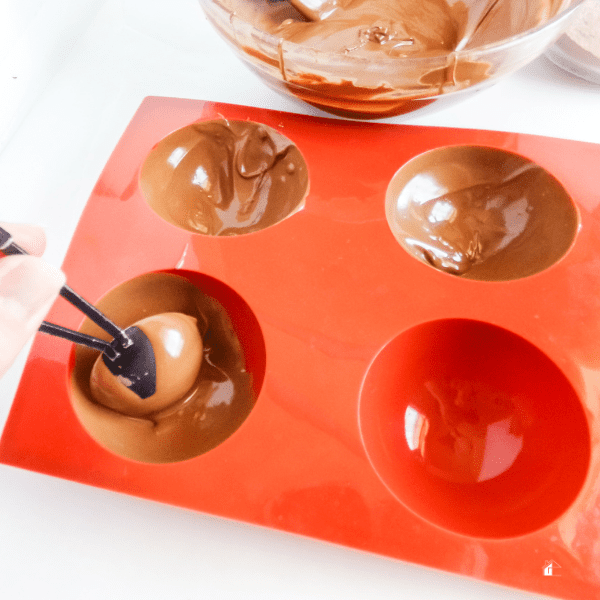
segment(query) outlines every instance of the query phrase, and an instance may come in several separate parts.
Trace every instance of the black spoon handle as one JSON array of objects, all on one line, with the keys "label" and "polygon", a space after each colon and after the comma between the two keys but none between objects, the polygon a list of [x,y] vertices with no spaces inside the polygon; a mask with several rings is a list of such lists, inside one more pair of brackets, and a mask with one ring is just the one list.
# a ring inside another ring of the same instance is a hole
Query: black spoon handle
[{"label": "black spoon handle", "polygon": [[40,332],[65,339],[80,345],[103,352],[109,359],[113,360],[119,356],[113,347],[107,342],[98,338],[85,334],[71,330],[55,324],[43,321],[39,328]]},{"label": "black spoon handle", "polygon": [[[83,313],[98,326],[115,338],[121,341],[123,347],[128,347],[131,343],[131,341],[124,331],[115,324],[99,310],[84,299],[73,290],[68,285],[64,285],[60,291],[60,295]],[[11,234],[0,226],[0,249],[5,255],[28,254],[27,252],[14,242]]]},{"label": "black spoon handle", "polygon": [[121,329],[96,308],[79,295],[66,284],[60,289],[60,295],[66,300],[81,311],[97,325],[112,336],[120,340],[124,347],[130,346],[131,342],[129,338],[122,329]]}]

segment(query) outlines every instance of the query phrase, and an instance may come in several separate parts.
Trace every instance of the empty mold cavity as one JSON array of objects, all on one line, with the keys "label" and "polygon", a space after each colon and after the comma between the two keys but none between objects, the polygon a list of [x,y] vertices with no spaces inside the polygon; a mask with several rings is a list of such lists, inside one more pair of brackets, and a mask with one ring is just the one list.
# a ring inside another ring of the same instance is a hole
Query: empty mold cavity
[{"label": "empty mold cavity", "polygon": [[248,121],[222,120],[196,122],[168,135],[153,148],[142,165],[139,181],[141,190],[149,206],[166,221],[185,230],[204,235],[240,235],[262,230],[281,221],[300,208],[308,191],[308,172],[305,160],[299,150],[287,137],[265,125]]},{"label": "empty mold cavity", "polygon": [[579,223],[578,213],[568,193],[551,174],[525,157],[499,149],[476,146],[455,146],[435,149],[417,156],[399,169],[390,182],[386,196],[386,216],[393,234],[405,250],[418,259],[442,271],[474,280],[503,281],[526,277],[547,269],[563,257],[574,241]]},{"label": "empty mold cavity", "polygon": [[[96,304],[122,328],[138,323],[151,338],[157,359],[157,394],[167,386],[183,386],[168,405],[152,396],[144,400],[123,396],[122,385],[98,372],[99,353],[81,346],[74,349],[71,364],[71,398],[74,411],[85,429],[101,445],[124,458],[151,463],[174,462],[193,458],[218,446],[236,431],[252,411],[263,382],[266,361],[264,340],[257,320],[246,302],[229,287],[215,279],[195,272],[175,270],[145,274],[115,287]],[[87,319],[79,330],[107,340],[107,335]],[[200,366],[187,382],[183,382],[190,361]],[[179,362],[166,364],[162,344]]]},{"label": "empty mold cavity", "polygon": [[575,391],[561,370],[543,353],[528,341],[500,327],[472,320],[452,319],[424,323],[402,333],[385,346],[370,366],[361,391],[359,414],[362,439],[372,466],[394,496],[409,509],[431,523],[456,533],[481,538],[506,538],[528,534],[553,522],[569,507],[579,493],[587,473],[590,456],[590,435],[584,411]]}]

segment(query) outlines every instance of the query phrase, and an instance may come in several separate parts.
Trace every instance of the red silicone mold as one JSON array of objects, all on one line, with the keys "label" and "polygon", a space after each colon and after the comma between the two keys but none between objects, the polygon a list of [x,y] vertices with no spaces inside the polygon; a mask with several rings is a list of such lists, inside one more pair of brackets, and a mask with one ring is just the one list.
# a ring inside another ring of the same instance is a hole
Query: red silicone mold
[{"label": "red silicone mold", "polygon": [[[144,100],[110,158],[86,206],[63,266],[71,286],[93,303],[117,285],[149,272],[182,269],[224,284],[250,308],[264,344],[264,380],[253,412],[232,436],[208,453],[179,463],[147,464],[120,458],[93,440],[77,419],[70,402],[71,345],[40,334],[35,341],[1,441],[1,462],[133,495],[300,534],[505,585],[568,599],[587,600],[600,596],[600,500],[597,493],[600,473],[600,199],[596,177],[600,145],[511,133],[348,122],[210,102],[152,97]],[[399,167],[423,152],[450,145],[480,145],[509,151],[530,159],[551,173],[571,196],[579,214],[579,230],[566,256],[536,275],[508,281],[485,282],[452,277],[414,259],[398,244],[387,223],[384,204],[387,186]],[[150,149],[169,133],[192,122],[222,117],[258,121],[279,130],[297,145],[309,165],[310,189],[304,208],[264,231],[236,237],[206,237],[175,228],[150,210],[137,186],[139,170]],[[50,313],[49,320],[76,329],[83,317],[60,299]],[[548,576],[550,562],[561,577]],[[439,398],[452,397],[451,411]]]}]

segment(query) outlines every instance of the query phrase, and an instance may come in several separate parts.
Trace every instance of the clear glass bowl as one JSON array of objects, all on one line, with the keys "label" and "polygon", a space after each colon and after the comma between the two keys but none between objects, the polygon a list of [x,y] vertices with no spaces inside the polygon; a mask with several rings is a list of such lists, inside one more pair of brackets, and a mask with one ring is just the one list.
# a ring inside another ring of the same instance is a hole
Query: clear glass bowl
[{"label": "clear glass bowl", "polygon": [[480,89],[521,68],[545,52],[571,24],[578,8],[584,0],[565,0],[557,14],[540,26],[479,48],[467,49],[443,55],[393,58],[379,55],[376,59],[356,57],[324,52],[284,40],[259,29],[228,8],[225,0],[199,0],[208,20],[233,48],[239,58],[274,89],[299,99],[327,112],[353,118],[382,118],[411,112],[448,98],[457,99],[464,95],[464,91]]},{"label": "clear glass bowl", "polygon": [[594,0],[585,0],[583,8],[578,13],[572,25],[547,52],[546,56],[558,66],[575,76],[596,84],[600,84],[600,56],[597,49],[597,36],[600,35],[599,26],[600,5]]}]

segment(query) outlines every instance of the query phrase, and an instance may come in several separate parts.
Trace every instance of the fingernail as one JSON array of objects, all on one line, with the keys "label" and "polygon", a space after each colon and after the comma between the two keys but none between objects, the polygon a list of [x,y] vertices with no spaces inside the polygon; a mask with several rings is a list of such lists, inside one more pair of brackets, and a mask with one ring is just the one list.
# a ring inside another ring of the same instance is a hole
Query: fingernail
[{"label": "fingernail", "polygon": [[37,225],[19,224],[0,222],[0,226],[9,232],[16,243],[27,251],[27,253],[37,256],[41,256],[44,252],[46,245],[46,236],[43,228]]}]

